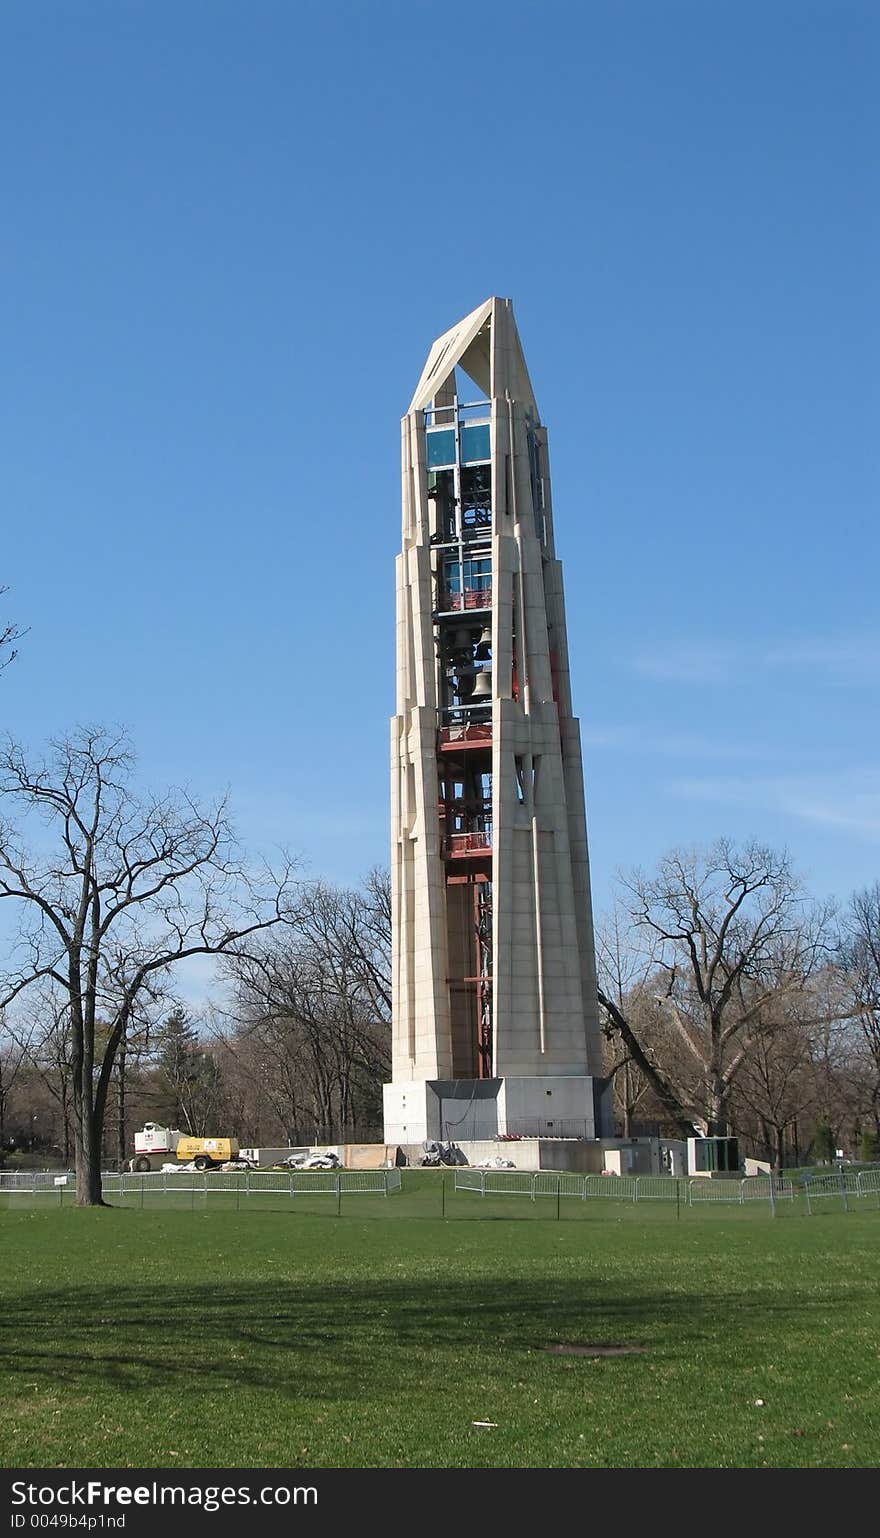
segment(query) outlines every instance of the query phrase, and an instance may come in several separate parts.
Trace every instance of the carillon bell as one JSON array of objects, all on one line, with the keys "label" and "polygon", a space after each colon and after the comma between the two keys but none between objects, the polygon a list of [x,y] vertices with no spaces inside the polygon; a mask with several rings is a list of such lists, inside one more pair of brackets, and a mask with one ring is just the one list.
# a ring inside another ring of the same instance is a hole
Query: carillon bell
[{"label": "carillon bell", "polygon": [[448,631],[448,647],[451,653],[470,652],[474,644],[477,633],[472,627],[457,627]]},{"label": "carillon bell", "polygon": [[480,701],[490,700],[492,696],[492,674],[491,669],[482,669],[476,676],[472,693],[470,699]]},{"label": "carillon bell", "polygon": [[491,656],[492,644],[492,630],[491,625],[487,625],[482,631],[476,646],[475,653],[476,658],[483,660]]}]

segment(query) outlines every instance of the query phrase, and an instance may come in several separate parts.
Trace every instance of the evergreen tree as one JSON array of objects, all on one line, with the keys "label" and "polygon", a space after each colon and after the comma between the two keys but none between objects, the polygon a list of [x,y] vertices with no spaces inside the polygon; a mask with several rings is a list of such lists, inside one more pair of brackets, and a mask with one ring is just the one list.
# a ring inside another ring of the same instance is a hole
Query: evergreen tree
[{"label": "evergreen tree", "polygon": [[816,1162],[825,1163],[832,1162],[835,1152],[835,1142],[834,1133],[827,1116],[823,1114],[818,1120],[814,1131],[812,1149]]}]

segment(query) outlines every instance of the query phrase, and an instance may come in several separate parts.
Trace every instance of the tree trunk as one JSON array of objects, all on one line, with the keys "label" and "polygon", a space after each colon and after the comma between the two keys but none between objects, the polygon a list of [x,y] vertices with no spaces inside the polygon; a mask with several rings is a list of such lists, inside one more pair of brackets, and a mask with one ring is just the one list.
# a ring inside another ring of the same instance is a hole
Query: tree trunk
[{"label": "tree trunk", "polygon": [[117,1065],[117,1104],[118,1114],[117,1137],[117,1163],[120,1170],[124,1169],[127,1155],[126,1094],[126,1043],[124,1035],[119,1046]]},{"label": "tree trunk", "polygon": [[62,1159],[66,1169],[70,1165],[71,1145],[71,1088],[68,1074],[60,1067],[58,1071],[59,1087],[59,1100],[61,1109],[62,1125]]},{"label": "tree trunk", "polygon": [[77,1117],[74,1130],[76,1177],[76,1205],[81,1206],[104,1205],[103,1200],[99,1147],[95,1147],[94,1130],[91,1116],[87,1115],[82,1123]]},{"label": "tree trunk", "polygon": [[103,1205],[100,1152],[101,1147],[100,1132],[96,1138],[95,1114],[93,1101],[94,1091],[90,1044],[81,1038],[75,1043],[76,1067],[73,1086],[75,1163],[76,1171],[76,1205],[81,1206]]},{"label": "tree trunk", "polygon": [[631,1092],[629,1063],[625,1062],[623,1067],[622,1080],[622,1134],[625,1138],[629,1138],[631,1134],[631,1123],[630,1100]]},{"label": "tree trunk", "polygon": [[713,1071],[708,1089],[708,1115],[707,1136],[723,1137],[728,1135],[727,1100],[728,1088],[719,1072]]}]

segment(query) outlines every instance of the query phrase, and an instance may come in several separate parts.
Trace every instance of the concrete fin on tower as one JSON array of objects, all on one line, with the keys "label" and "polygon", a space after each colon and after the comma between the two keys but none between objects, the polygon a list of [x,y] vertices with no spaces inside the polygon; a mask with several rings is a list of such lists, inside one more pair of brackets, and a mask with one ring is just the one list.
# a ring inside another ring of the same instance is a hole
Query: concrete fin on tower
[{"label": "concrete fin on tower", "polygon": [[422,410],[431,404],[456,366],[460,366],[488,398],[507,396],[537,409],[510,301],[493,297],[484,302],[434,342],[407,412]]}]

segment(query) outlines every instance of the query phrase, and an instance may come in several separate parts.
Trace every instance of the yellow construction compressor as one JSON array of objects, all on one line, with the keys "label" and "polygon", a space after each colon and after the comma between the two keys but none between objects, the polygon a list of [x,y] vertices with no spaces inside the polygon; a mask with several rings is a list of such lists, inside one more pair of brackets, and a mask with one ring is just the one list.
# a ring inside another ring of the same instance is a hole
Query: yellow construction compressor
[{"label": "yellow construction compressor", "polygon": [[162,1127],[154,1123],[147,1123],[142,1132],[135,1133],[135,1156],[130,1162],[130,1169],[139,1172],[160,1169],[165,1162],[176,1161],[178,1165],[193,1164],[200,1170],[214,1168],[239,1158],[239,1141],[235,1138],[185,1136],[179,1130]]}]

